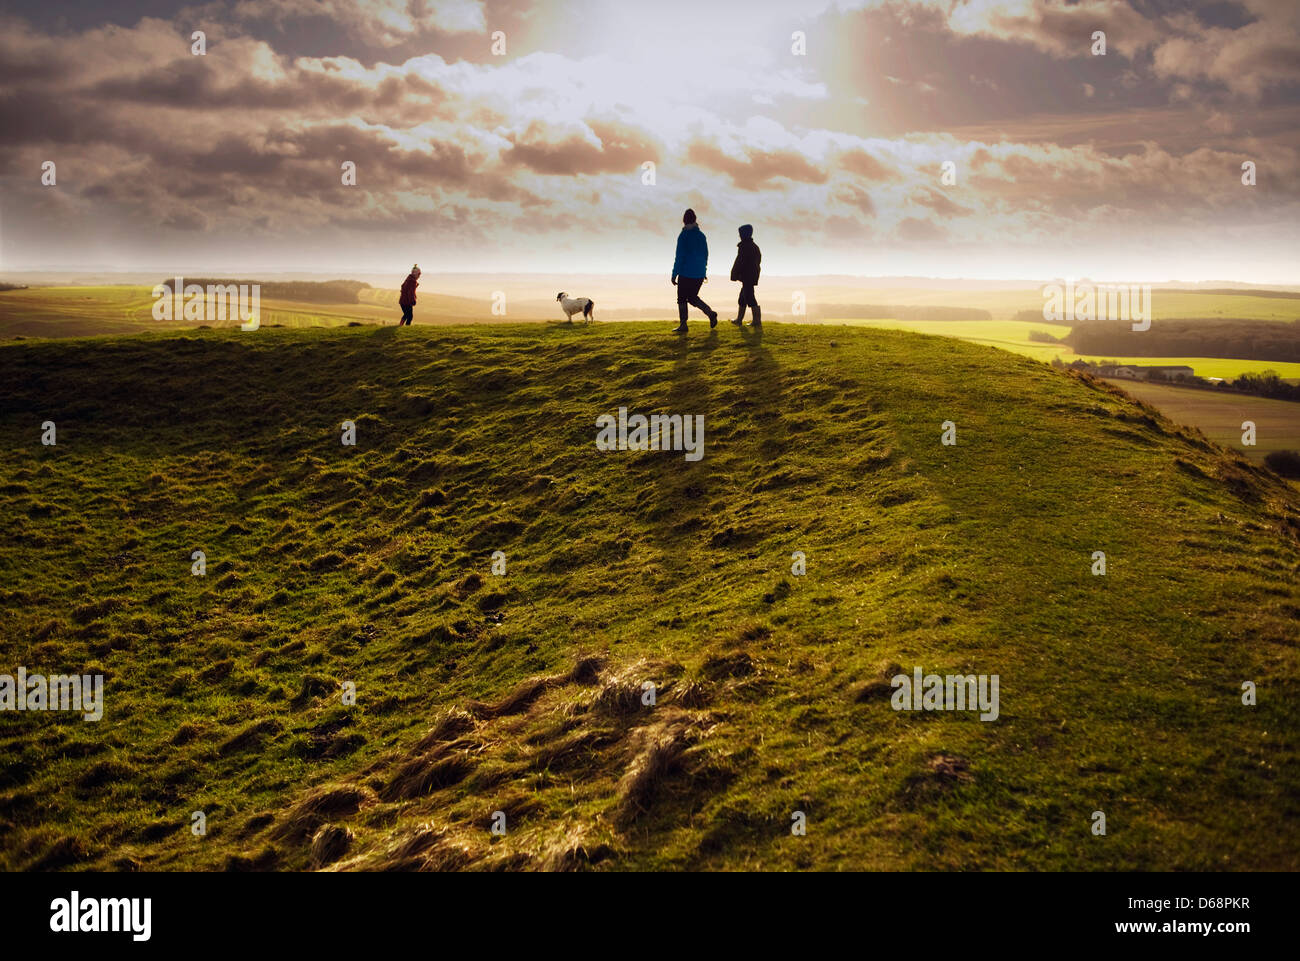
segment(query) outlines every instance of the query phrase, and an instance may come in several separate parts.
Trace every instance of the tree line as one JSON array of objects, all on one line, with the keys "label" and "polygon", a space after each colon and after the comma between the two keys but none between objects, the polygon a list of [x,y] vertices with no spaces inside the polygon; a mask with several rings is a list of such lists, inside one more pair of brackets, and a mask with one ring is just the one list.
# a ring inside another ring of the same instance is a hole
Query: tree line
[{"label": "tree line", "polygon": [[1094,321],[1079,323],[1059,342],[1069,344],[1077,354],[1139,357],[1215,357],[1293,362],[1300,362],[1300,321],[1285,322],[1209,319],[1169,319],[1156,322],[1147,330],[1134,331],[1128,321]]}]

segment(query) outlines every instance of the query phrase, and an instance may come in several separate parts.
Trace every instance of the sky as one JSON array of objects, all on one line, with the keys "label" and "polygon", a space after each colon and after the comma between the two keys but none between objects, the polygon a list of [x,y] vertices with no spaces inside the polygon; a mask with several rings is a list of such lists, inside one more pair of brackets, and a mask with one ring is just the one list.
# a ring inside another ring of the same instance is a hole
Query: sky
[{"label": "sky", "polygon": [[[572,0],[223,0],[216,2],[17,0],[0,17],[0,269],[92,269],[227,272],[403,273],[417,261],[426,272],[669,273],[683,209],[692,206],[711,245],[710,275],[727,273],[740,224],[751,223],[769,274],[1300,283],[1300,2],[1296,0],[1002,0],[708,0]],[[1243,185],[1243,162],[1254,164],[1254,186]],[[193,32],[203,31],[206,53],[193,52]],[[355,185],[344,184],[343,163],[355,164]]]}]

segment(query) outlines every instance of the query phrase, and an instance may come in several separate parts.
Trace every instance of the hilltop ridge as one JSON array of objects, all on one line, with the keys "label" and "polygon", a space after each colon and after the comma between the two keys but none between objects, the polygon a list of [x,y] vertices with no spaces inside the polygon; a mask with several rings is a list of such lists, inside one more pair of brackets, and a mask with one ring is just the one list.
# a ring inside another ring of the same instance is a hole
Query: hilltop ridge
[{"label": "hilltop ridge", "polygon": [[[105,674],[104,720],[0,712],[0,859],[6,869],[960,868],[1053,870],[1294,869],[1300,864],[1296,625],[1300,610],[1300,498],[1295,487],[1098,381],[974,344],[885,330],[771,326],[761,335],[695,324],[685,340],[636,324],[180,332],[0,345],[0,477],[9,519],[0,541],[6,667]],[[1000,677],[1000,715],[892,711],[890,677],[916,669]],[[619,410],[705,416],[705,456],[596,450],[596,418]],[[58,446],[40,444],[42,422],[56,422]],[[1090,833],[1095,810],[1107,813],[1107,837]],[[1243,681],[1257,685],[1258,704],[1242,705]],[[206,836],[191,834],[192,812],[205,813]],[[342,422],[355,425],[356,446],[340,444]],[[807,836],[791,835],[793,813],[805,814]],[[205,552],[206,574],[192,575],[193,551]]]}]

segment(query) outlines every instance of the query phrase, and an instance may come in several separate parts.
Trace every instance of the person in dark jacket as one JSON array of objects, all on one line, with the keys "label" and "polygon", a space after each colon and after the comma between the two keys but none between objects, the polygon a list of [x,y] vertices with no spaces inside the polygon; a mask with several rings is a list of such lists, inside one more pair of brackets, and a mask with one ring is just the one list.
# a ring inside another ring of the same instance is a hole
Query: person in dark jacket
[{"label": "person in dark jacket", "polygon": [[741,239],[737,246],[738,250],[731,272],[730,279],[741,283],[737,317],[731,322],[742,326],[747,306],[752,309],[753,318],[751,326],[755,328],[761,327],[761,311],[757,302],[754,289],[759,280],[761,257],[761,250],[752,240],[753,226],[746,224],[738,228]]},{"label": "person in dark jacket", "polygon": [[683,215],[683,227],[677,239],[676,252],[672,273],[672,282],[678,289],[677,296],[679,315],[679,326],[672,332],[682,334],[687,333],[687,319],[688,305],[693,305],[710,318],[710,327],[716,327],[718,314],[697,296],[707,275],[708,248],[706,238],[699,229],[693,209],[688,208]]},{"label": "person in dark jacket", "polygon": [[402,309],[402,317],[398,325],[411,325],[413,317],[413,308],[416,303],[416,289],[421,271],[417,263],[402,284],[399,299],[399,305]]}]

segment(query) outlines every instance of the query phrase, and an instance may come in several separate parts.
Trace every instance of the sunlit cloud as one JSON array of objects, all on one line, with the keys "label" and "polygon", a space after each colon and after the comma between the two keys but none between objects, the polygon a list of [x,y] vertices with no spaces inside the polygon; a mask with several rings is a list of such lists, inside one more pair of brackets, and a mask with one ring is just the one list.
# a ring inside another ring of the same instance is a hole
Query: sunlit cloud
[{"label": "sunlit cloud", "polygon": [[[656,271],[687,204],[730,245],[736,223],[759,224],[774,272],[911,272],[958,276],[1182,269],[1199,276],[1287,280],[1298,251],[1296,7],[1271,0],[1244,0],[1235,13],[1155,14],[1109,0],[987,3],[679,4],[629,11],[612,4],[261,2],[200,4],[174,16],[59,28],[33,8],[5,21],[0,37],[0,176],[5,184],[2,264],[162,266],[178,256],[222,266],[348,271],[419,259],[449,270],[548,270],[579,257],[584,270]],[[314,55],[288,48],[286,37],[310,20]],[[41,187],[38,173],[47,159],[59,163],[58,190]],[[196,24],[210,32],[206,56],[189,52]],[[1088,52],[1093,29],[1107,32],[1106,57]],[[1261,170],[1257,187],[1241,185],[1244,159]],[[344,161],[357,164],[356,187],[340,183]],[[492,53],[495,30],[502,30],[508,52]]]}]

